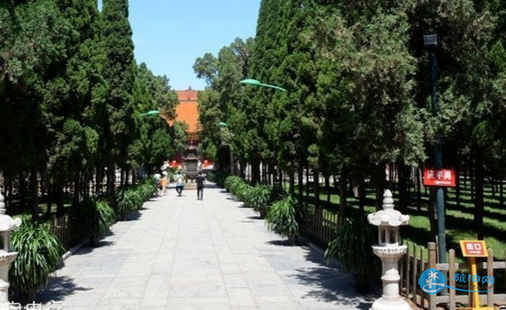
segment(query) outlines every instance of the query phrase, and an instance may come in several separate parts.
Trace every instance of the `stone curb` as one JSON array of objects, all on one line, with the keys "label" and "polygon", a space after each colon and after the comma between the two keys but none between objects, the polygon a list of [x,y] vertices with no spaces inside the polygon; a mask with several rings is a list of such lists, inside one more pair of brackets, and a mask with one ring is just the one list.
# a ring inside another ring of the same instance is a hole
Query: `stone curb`
[{"label": "stone curb", "polygon": [[89,239],[87,238],[85,239],[70,249],[65,253],[62,256],[60,264],[63,264],[65,261],[67,259],[77,251],[88,243],[89,243]]}]

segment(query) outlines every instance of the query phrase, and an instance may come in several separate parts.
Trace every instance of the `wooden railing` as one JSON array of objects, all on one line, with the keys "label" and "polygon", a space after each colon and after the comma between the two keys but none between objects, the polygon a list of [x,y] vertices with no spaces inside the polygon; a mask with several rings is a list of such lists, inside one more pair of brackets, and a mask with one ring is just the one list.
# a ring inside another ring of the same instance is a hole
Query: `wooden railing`
[{"label": "wooden railing", "polygon": [[69,248],[70,248],[76,244],[78,240],[76,239],[79,237],[76,231],[76,226],[73,222],[70,216],[67,214],[57,218],[55,214],[51,216],[50,224],[50,228],[53,233]]},{"label": "wooden railing", "polygon": [[303,217],[303,222],[301,226],[301,234],[306,238],[311,241],[315,244],[322,248],[326,248],[327,245],[331,238],[334,231],[337,227],[338,223],[338,214],[327,212],[323,207],[316,208],[310,205],[305,211]]},{"label": "wooden railing", "polygon": [[[446,294],[429,295],[422,291],[418,283],[419,276],[427,269],[432,268],[442,271],[450,287],[456,287],[454,277],[457,272],[469,274],[467,263],[456,263],[455,250],[451,249],[449,252],[449,263],[440,264],[436,262],[436,243],[428,243],[428,250],[422,247],[408,246],[408,252],[401,261],[401,266],[400,270],[401,278],[400,284],[402,293],[408,298],[425,309],[436,310],[437,304],[447,304],[450,310],[457,310],[457,303],[464,304],[469,304],[469,293],[459,294],[455,289],[448,289]],[[502,270],[506,274],[506,265],[505,261],[494,261],[494,254],[493,249],[489,248],[486,262],[477,262],[477,270],[486,270],[487,277],[493,277],[498,274],[494,270]],[[506,303],[506,293],[496,293],[494,287],[494,283],[487,283],[487,294],[480,294],[480,302],[491,307],[495,305],[501,305]],[[506,259],[506,250],[503,255]]]},{"label": "wooden railing", "polygon": [[407,252],[400,262],[400,274],[401,278],[400,283],[402,294],[409,299],[415,304],[419,305],[426,309],[428,308],[428,295],[418,286],[418,280],[423,271],[429,268],[428,257],[428,252],[424,247],[408,244]]}]

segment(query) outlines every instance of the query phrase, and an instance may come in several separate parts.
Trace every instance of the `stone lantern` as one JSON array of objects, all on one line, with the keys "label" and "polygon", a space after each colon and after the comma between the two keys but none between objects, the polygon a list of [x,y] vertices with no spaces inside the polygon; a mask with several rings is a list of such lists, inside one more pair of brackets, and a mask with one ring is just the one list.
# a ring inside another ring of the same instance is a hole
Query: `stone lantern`
[{"label": "stone lantern", "polygon": [[395,210],[391,190],[384,191],[383,210],[368,215],[367,218],[369,223],[378,227],[378,245],[373,246],[373,252],[382,260],[382,271],[383,293],[381,297],[373,303],[371,310],[412,310],[406,301],[401,298],[399,292],[399,282],[400,278],[398,270],[398,261],[407,252],[407,245],[400,245],[399,225],[408,225],[409,216],[401,214],[399,211]]},{"label": "stone lantern", "polygon": [[21,224],[21,219],[13,219],[9,216],[5,214],[5,205],[3,196],[0,191],[0,231],[1,241],[3,246],[0,250],[0,309],[7,309],[9,304],[8,297],[8,290],[9,286],[8,277],[8,272],[10,263],[14,261],[17,256],[18,252],[9,252],[10,248],[10,232],[18,228]]}]

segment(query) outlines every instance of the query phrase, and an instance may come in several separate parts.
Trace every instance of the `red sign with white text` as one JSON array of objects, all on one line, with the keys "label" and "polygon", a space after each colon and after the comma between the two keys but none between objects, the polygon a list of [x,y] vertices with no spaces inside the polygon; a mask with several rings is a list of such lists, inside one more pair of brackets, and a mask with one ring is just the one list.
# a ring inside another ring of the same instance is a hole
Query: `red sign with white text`
[{"label": "red sign with white text", "polygon": [[455,171],[450,169],[438,169],[440,170],[432,169],[424,169],[423,182],[424,186],[430,186],[451,187],[455,187],[456,185]]},{"label": "red sign with white text", "polygon": [[485,241],[481,240],[460,240],[461,249],[464,257],[488,257],[488,252],[486,246]]}]

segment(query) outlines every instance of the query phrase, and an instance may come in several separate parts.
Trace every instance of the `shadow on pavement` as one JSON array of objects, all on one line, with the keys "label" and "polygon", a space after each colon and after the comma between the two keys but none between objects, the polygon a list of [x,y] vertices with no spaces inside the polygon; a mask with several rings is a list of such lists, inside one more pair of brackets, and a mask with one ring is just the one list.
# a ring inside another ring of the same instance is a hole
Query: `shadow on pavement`
[{"label": "shadow on pavement", "polygon": [[132,212],[127,215],[127,221],[138,220],[141,218],[142,214],[142,213],[137,210],[136,210]]},{"label": "shadow on pavement", "polygon": [[322,254],[308,248],[304,247],[306,251],[305,255],[307,260],[320,265],[319,267],[303,268],[297,269],[297,273],[292,276],[303,284],[307,285],[313,289],[308,292],[306,296],[311,297],[327,302],[335,303],[341,305],[355,306],[359,309],[370,309],[372,304],[378,297],[373,293],[365,295],[355,292],[352,279],[349,275],[340,273],[339,269],[335,267],[337,264],[330,264],[334,267],[327,266]]},{"label": "shadow on pavement", "polygon": [[[205,186],[205,188],[211,188],[209,189],[213,188],[211,189],[218,188],[222,188],[214,183],[210,183],[208,182]],[[227,191],[224,189],[222,192],[226,193]]]},{"label": "shadow on pavement", "polygon": [[307,297],[311,297],[328,303],[334,303],[340,305],[351,306],[355,306],[359,309],[369,309],[376,298],[371,295],[364,295],[355,292],[349,276],[337,274],[336,271],[326,267],[318,267],[316,268],[311,268],[297,269],[297,274],[293,276],[301,283],[313,288],[306,293]]},{"label": "shadow on pavement", "polygon": [[36,302],[41,303],[48,303],[52,301],[59,301],[63,300],[67,296],[71,295],[76,291],[86,291],[92,288],[77,287],[74,283],[72,278],[66,277],[61,277],[57,276],[51,278],[48,285],[42,290],[38,292],[36,298]]},{"label": "shadow on pavement", "polygon": [[285,246],[290,247],[292,246],[289,240],[270,240],[272,241],[267,241],[266,243],[271,245],[278,246]]},{"label": "shadow on pavement", "polygon": [[100,240],[97,246],[92,247],[88,245],[86,245],[82,247],[72,254],[73,255],[75,256],[80,255],[86,255],[91,253],[95,250],[102,247],[110,247],[115,245],[115,242],[112,241]]}]

